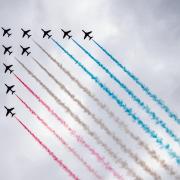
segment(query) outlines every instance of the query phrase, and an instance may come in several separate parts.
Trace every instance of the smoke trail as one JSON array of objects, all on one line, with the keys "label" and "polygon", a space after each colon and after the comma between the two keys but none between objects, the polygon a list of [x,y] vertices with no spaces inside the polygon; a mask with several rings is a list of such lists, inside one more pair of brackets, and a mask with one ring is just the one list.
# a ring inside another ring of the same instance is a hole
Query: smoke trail
[{"label": "smoke trail", "polygon": [[[180,177],[177,176],[175,171],[174,171],[172,167],[170,167],[167,163],[166,165],[165,161],[160,158],[156,152],[156,151],[149,149],[151,148],[137,136],[132,132],[129,129],[125,123],[117,117],[115,115],[112,111],[110,111],[108,107],[104,104],[101,103],[99,99],[98,99],[101,104],[101,106],[99,107],[103,108],[104,106],[104,109],[111,118],[118,124],[119,128],[122,128],[130,137],[136,141],[137,141],[137,143],[147,151],[150,156],[154,159],[167,171],[172,175],[176,177],[176,179],[180,179]],[[98,102],[97,104],[99,104]]]},{"label": "smoke trail", "polygon": [[[122,179],[122,178],[111,166],[108,162],[105,162],[105,158],[99,155],[91,146],[87,144],[81,136],[77,135],[77,132],[69,127],[66,122],[59,117],[44,101],[28,86],[15,74],[14,74],[18,81],[22,83],[24,87],[26,87],[29,92],[46,108],[59,122],[61,122],[64,127],[68,129],[72,135],[76,138],[79,143],[80,143],[90,151],[92,155],[94,155],[98,161],[102,163],[108,171],[109,171],[118,179]],[[117,162],[121,162],[122,166],[122,167],[126,168],[129,173],[129,175],[133,175],[131,176],[136,177],[136,174],[130,169],[128,169],[127,165],[128,164],[120,159],[118,159]],[[55,99],[58,104],[58,100],[57,97],[52,94],[52,92],[48,89],[45,90],[48,90],[48,93],[51,93],[50,95]],[[24,66],[21,62],[22,67]],[[15,59],[17,60],[16,57]],[[141,178],[136,178],[139,179]]]},{"label": "smoke trail", "polygon": [[172,130],[168,128],[166,123],[157,116],[155,112],[152,111],[148,105],[147,105],[139,98],[123,83],[112,73],[100,62],[95,58],[83,47],[73,39],[72,39],[74,43],[84,51],[93,61],[107,73],[110,77],[112,79],[124,90],[125,90],[128,95],[139,105],[140,105],[143,110],[151,117],[151,119],[155,121],[155,123],[160,125],[172,139],[180,145],[180,138],[176,136]]},{"label": "smoke trail", "polygon": [[91,79],[95,81],[101,89],[105,92],[127,113],[133,120],[133,121],[137,122],[138,125],[148,134],[152,137],[161,148],[166,150],[166,151],[169,155],[171,157],[175,159],[177,164],[179,165],[180,163],[180,156],[179,156],[171,149],[169,144],[165,144],[163,143],[163,139],[158,137],[158,135],[145,124],[144,123],[132,110],[131,108],[128,108],[126,104],[120,99],[107,87],[96,77],[88,70],[76,59],[66,50],[56,41],[52,38],[51,38],[54,43],[66,54],[70,57],[70,59],[74,61],[80,67],[91,77]]},{"label": "smoke trail", "polygon": [[59,160],[57,156],[41,141],[29,128],[28,130],[28,127],[24,124],[23,123],[16,115],[15,118],[23,127],[34,139],[34,140],[42,146],[42,148],[46,150],[49,155],[53,158],[53,160],[57,162],[60,168],[63,168],[65,172],[66,171],[69,175],[69,176],[76,180],[80,180],[79,179],[65,164],[61,161],[63,160]]},{"label": "smoke trail", "polygon": [[130,157],[134,159],[136,163],[140,165],[146,172],[150,174],[156,179],[162,179],[148,167],[144,161],[140,160],[136,154],[132,152],[129,148],[127,148],[125,144],[123,144],[121,139],[116,136],[103,122],[102,119],[97,118],[95,114],[93,113],[86,107],[77,99],[76,98],[71,92],[67,90],[67,88],[54,77],[48,70],[39,63],[36,59],[32,57],[32,58],[41,69],[45,71],[52,80],[54,80],[54,82],[70,96],[73,100],[75,102],[96,122],[100,127],[102,129],[106,132],[106,134],[110,136],[121,148],[124,152],[128,154]]},{"label": "smoke trail", "polygon": [[[54,58],[44,49],[43,50],[42,46],[35,41],[33,39],[33,41],[52,61],[53,62],[58,66],[60,70],[61,70],[73,81],[77,84],[80,89],[81,89],[90,97],[96,102],[98,106],[102,108],[118,125],[121,128],[133,139],[142,147],[147,151],[150,156],[158,162],[159,162],[162,167],[171,174],[171,175],[176,176],[176,172],[174,171],[172,167],[165,163],[165,161],[161,159],[155,151],[150,149],[146,143],[144,142],[137,136],[132,132],[129,129],[125,123],[117,117],[115,115],[104,103],[102,103],[100,99],[99,99],[93,94],[84,86],[66,69]],[[179,177],[175,178],[178,179],[178,178]],[[180,180],[180,177],[179,178]]]},{"label": "smoke trail", "polygon": [[54,135],[68,150],[87,168],[89,172],[93,174],[97,179],[101,179],[103,178],[99,175],[97,173],[88,163],[84,160],[80,156],[72,147],[68,145],[66,141],[56,133],[56,131],[49,126],[35,111],[31,109],[25,101],[16,94],[15,94],[19,101],[30,111],[32,115],[34,115],[37,119],[39,121]]},{"label": "smoke trail", "polygon": [[45,84],[36,77],[27,67],[18,60],[18,63],[26,70],[27,70],[28,73],[43,87],[54,99],[59,105],[63,107],[66,111],[67,112],[72,116],[77,123],[81,125],[88,134],[96,140],[97,144],[98,144],[104,148],[108,153],[109,155],[113,157],[113,156],[117,157],[116,156],[108,146],[107,148],[107,145],[103,143],[95,133],[91,131],[87,125],[83,122],[80,120],[79,116],[73,113],[70,108],[63,103],[49,88],[45,86]]},{"label": "smoke trail", "polygon": [[87,133],[93,138],[94,138],[98,145],[99,145],[104,148],[111,158],[122,167],[123,167],[128,171],[129,175],[130,175],[138,179],[141,179],[135,173],[135,172],[128,167],[127,162],[125,167],[123,160],[116,155],[112,150],[112,149],[107,146],[97,135],[96,133],[92,132],[86,124],[81,121],[79,117],[71,111],[71,109],[64,104],[54,93],[39,80],[27,67],[18,60],[16,59],[25,70],[41,85],[54,99],[57,103],[58,104],[64,108],[74,119],[76,122],[80,124]]},{"label": "smoke trail", "polygon": [[153,101],[154,101],[167,113],[169,117],[174,119],[176,123],[180,124],[180,120],[175,113],[171,111],[167,105],[156,95],[144,84],[131,72],[123,65],[112,55],[99,44],[94,40],[93,41],[105,54],[109,56],[114,63],[116,63],[116,65],[122,69],[130,78],[136,82],[136,84],[140,86],[145,93],[151,97]]},{"label": "smoke trail", "polygon": [[100,102],[101,101],[97,99],[95,95],[94,95],[84,86],[72,75],[69,71],[62,66],[62,64],[61,64],[54,58],[44,49],[43,50],[42,46],[35,41],[33,40],[34,43],[48,56],[52,61],[53,62],[58,66],[60,70],[61,70],[73,81],[77,84],[79,88],[80,88],[92,98],[100,107],[104,109],[105,107],[105,105]]},{"label": "smoke trail", "polygon": [[122,122],[118,122],[119,127],[124,129],[124,131],[128,134],[129,134],[130,137],[136,141],[137,141],[137,143],[147,151],[150,156],[154,159],[167,171],[171,174],[171,175],[176,176],[176,172],[174,171],[172,167],[170,167],[167,163],[166,165],[165,161],[160,158],[156,152],[156,151],[150,149],[150,147],[137,136],[131,132],[127,126]]}]

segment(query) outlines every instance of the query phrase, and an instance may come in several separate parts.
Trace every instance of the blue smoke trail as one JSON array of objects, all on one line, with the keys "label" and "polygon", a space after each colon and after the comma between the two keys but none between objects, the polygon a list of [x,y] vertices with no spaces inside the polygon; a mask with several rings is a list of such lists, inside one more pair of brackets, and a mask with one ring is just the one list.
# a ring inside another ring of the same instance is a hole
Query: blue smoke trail
[{"label": "blue smoke trail", "polygon": [[118,105],[119,106],[133,119],[133,121],[137,122],[137,123],[146,133],[150,135],[151,138],[155,139],[156,143],[161,147],[159,148],[165,149],[169,155],[171,157],[175,159],[177,164],[180,165],[180,156],[176,154],[176,152],[172,150],[169,144],[165,144],[163,143],[163,139],[158,137],[158,135],[145,124],[144,123],[133,111],[132,109],[127,107],[125,103],[120,99],[107,87],[96,77],[87,69],[73,56],[66,50],[55,40],[52,38],[51,38],[54,43],[66,54],[70,57],[71,61],[72,60],[88,74],[91,78],[93,80],[98,84],[100,88],[110,96]]},{"label": "blue smoke trail", "polygon": [[140,105],[145,112],[155,121],[155,123],[160,125],[172,139],[180,145],[180,138],[176,136],[172,130],[168,128],[166,123],[157,116],[155,112],[152,111],[148,105],[147,105],[139,98],[124,84],[111,72],[102,64],[99,60],[92,56],[93,55],[89,52],[76,41],[73,39],[72,39],[74,43],[84,51],[91,59],[107,73],[110,77],[112,79],[124,90],[125,90],[130,97],[139,105]]},{"label": "blue smoke trail", "polygon": [[167,113],[170,118],[173,118],[176,123],[180,124],[180,120],[175,113],[173,113],[165,103],[159,98],[145,85],[131,72],[116,59],[105,49],[99,44],[94,40],[92,40],[104,53],[110,57],[112,61],[116,63],[116,65],[122,69],[130,78],[136,82],[136,84],[138,84],[147,95],[149,95],[153,101],[154,101]]}]

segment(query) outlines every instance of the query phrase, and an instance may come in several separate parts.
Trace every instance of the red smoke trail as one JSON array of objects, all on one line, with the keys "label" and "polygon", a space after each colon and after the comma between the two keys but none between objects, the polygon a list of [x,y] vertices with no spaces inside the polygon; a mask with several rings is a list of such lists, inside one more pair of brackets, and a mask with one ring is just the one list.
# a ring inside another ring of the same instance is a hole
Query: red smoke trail
[{"label": "red smoke trail", "polygon": [[100,126],[100,128],[104,130],[106,134],[112,138],[119,146],[121,149],[122,150],[126,153],[139,165],[148,173],[154,177],[156,179],[160,179],[159,175],[156,174],[144,161],[139,158],[137,154],[132,151],[123,143],[121,138],[120,138],[107,126],[106,126],[101,118],[99,118],[77,98],[76,99],[75,95],[70,92],[66,87],[66,86],[56,79],[55,76],[54,76],[34,58],[32,56],[33,61],[38,64],[40,68],[46,72],[50,78],[54,80],[59,87],[61,89],[67,93],[72,99],[75,102],[81,107],[84,111],[85,112]]},{"label": "red smoke trail", "polygon": [[47,110],[61,123],[62,123],[64,127],[68,129],[73,136],[76,137],[77,141],[80,143],[90,151],[92,155],[94,155],[98,161],[102,163],[108,171],[110,171],[114,176],[115,177],[118,179],[123,179],[111,166],[107,161],[106,163],[104,158],[105,157],[103,157],[93,149],[90,145],[85,142],[85,141],[81,136],[77,135],[77,132],[69,127],[66,122],[51,109],[37,94],[24,82],[14,73],[13,73],[16,78],[30,93],[45,107],[46,107]]},{"label": "red smoke trail", "polygon": [[28,106],[28,104],[26,104],[26,102],[20,98],[17,94],[15,94],[16,96],[19,100],[32,114],[33,115],[49,130],[66,148],[71,152],[72,152],[73,155],[86,166],[87,169],[98,179],[102,179],[102,177],[98,175],[96,171],[93,169],[92,168],[87,162],[83,160],[77,152],[71,147],[67,144],[65,140],[56,133],[56,131],[49,126],[48,125],[37,113]]},{"label": "red smoke trail", "polygon": [[58,163],[59,167],[64,169],[73,179],[78,180],[80,179],[65,165],[60,159],[59,161],[58,157],[42,142],[33,132],[30,131],[32,130],[28,129],[28,127],[22,122],[21,121],[16,115],[15,118],[24,128],[35,140],[37,142],[42,146],[53,159],[55,161]]},{"label": "red smoke trail", "polygon": [[149,155],[159,163],[160,163],[161,166],[173,176],[175,176],[175,179],[180,179],[180,176],[178,176],[173,168],[169,165],[161,158],[159,157],[157,153],[148,146],[147,143],[143,142],[140,138],[131,132],[127,125],[118,117],[116,117],[114,113],[103,103],[102,103],[100,99],[99,99],[84,86],[80,83],[80,81],[76,78],[64,67],[62,65],[58,60],[54,58],[38,43],[34,40],[32,41],[49,57],[52,62],[56,64],[58,68],[66,74],[71,80],[75,82],[80,89],[81,89],[90,97],[96,102],[98,106],[106,112],[109,116],[110,117],[118,124],[119,128],[123,129],[133,140],[137,141],[138,144],[146,150]]}]

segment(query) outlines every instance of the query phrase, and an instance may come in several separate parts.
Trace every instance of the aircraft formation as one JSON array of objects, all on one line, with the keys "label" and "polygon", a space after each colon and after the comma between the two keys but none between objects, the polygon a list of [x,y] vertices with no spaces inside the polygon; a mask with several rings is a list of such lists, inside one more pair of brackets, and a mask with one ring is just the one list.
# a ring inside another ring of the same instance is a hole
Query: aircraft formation
[{"label": "aircraft formation", "polygon": [[[23,38],[27,37],[28,39],[32,36],[31,31],[30,29],[25,30],[22,28],[21,27],[22,34],[22,38]],[[11,28],[6,28],[2,27],[0,28],[4,31],[3,32],[2,36],[5,37],[5,36],[10,37],[12,35],[11,30]],[[12,46],[7,46],[3,45],[1,46],[5,49],[4,50],[3,54],[6,55],[6,54],[11,55],[13,53],[12,48]],[[52,37],[51,30],[45,30],[41,28],[41,30],[43,33],[42,38],[43,38],[47,37],[48,39]],[[30,49],[30,47],[24,47],[21,45],[20,44],[21,51],[22,49],[21,55],[22,55],[26,54],[28,57],[31,52],[29,51]],[[66,31],[63,29],[60,30],[63,32],[63,39],[67,38],[70,39],[72,38],[71,31],[71,30]],[[4,74],[5,73],[9,72],[11,74],[15,70],[11,69],[13,66],[14,65],[6,65],[4,62],[3,64],[5,68]],[[89,35],[93,32],[92,31],[88,31],[82,30],[82,31],[84,34],[84,39],[89,38],[89,40],[90,40],[94,37]],[[12,89],[16,86],[14,85],[10,86],[6,84],[5,85],[7,89],[6,92],[7,95],[10,91],[12,94],[12,96],[15,92],[16,91]],[[12,112],[15,109],[13,108],[8,108],[5,106],[3,107],[7,110],[6,115],[7,117],[10,113],[12,117],[16,114]]]},{"label": "aircraft formation", "polygon": [[[3,64],[5,68],[4,73],[6,74],[8,71],[10,74],[15,70],[11,69],[13,67],[13,65],[6,65],[4,62]],[[16,86],[14,85],[9,85],[5,84],[6,88],[7,88],[6,93],[7,94],[11,92],[12,94],[12,96],[15,92],[16,91],[12,89]],[[16,114],[12,112],[15,108],[13,107],[14,108],[9,108],[5,106],[4,107],[6,110],[6,118],[10,113],[12,117]]]},{"label": "aircraft formation", "polygon": [[[22,38],[23,38],[27,37],[28,39],[33,35],[28,33],[32,32],[31,31],[30,29],[26,30],[25,30],[22,28],[21,27],[22,33]],[[52,37],[51,33],[50,35],[51,31],[52,30],[45,30],[41,28],[41,29],[43,33],[43,38],[47,37],[48,39]],[[0,28],[3,30],[3,37],[7,35],[9,37],[13,34],[9,32],[12,30],[10,28],[6,29],[3,27]],[[62,29],[61,30],[63,33],[63,40],[66,36],[68,39],[72,38],[72,35],[70,35],[71,31],[71,30],[66,31]],[[84,34],[84,39],[89,38],[89,40],[90,40],[94,37],[89,35],[93,32],[92,31],[88,31],[90,32],[83,30],[82,31]]]},{"label": "aircraft formation", "polygon": [[[32,31],[29,29],[25,30],[22,28],[21,27],[22,34],[22,38],[23,38],[27,37],[28,39],[33,35],[29,33]],[[12,46],[8,46],[2,45],[2,46],[4,49],[4,55],[9,54],[7,55],[11,55],[13,52],[12,50]],[[20,46],[22,50],[21,55],[22,55],[26,54],[28,57],[31,52],[27,50],[31,49],[30,48],[29,46],[27,47],[23,47],[21,44]],[[7,35],[7,37],[9,37],[13,34],[9,32],[11,32],[11,28],[4,29],[6,28],[2,27],[1,28],[3,31],[3,37]],[[41,29],[43,33],[43,38],[47,37],[48,39],[52,37],[51,32],[51,30],[47,30]],[[63,39],[65,39],[66,37],[71,40],[72,36],[71,34],[70,36],[71,30],[66,31],[62,29],[61,30],[63,33]],[[87,32],[84,30],[81,31],[84,33],[84,39],[89,38],[89,40],[90,40],[94,37],[89,35],[93,32],[91,31]]]},{"label": "aircraft formation", "polygon": [[[147,125],[143,118],[137,115],[135,109],[132,108],[126,103],[109,87],[94,73],[85,66],[60,43],[54,39],[51,41],[70,58],[68,59],[72,61],[77,65],[88,75],[90,79],[96,83],[99,87],[111,100],[115,102],[117,106],[123,110],[129,118],[141,128],[161,149],[165,151],[170,158],[174,158],[177,165],[180,165],[180,157],[176,152],[176,150],[170,149],[170,144],[166,144],[163,137],[156,132],[155,127],[151,130],[151,126]],[[33,57],[31,58],[59,87],[62,90],[78,105],[104,132],[109,137],[117,144],[118,148],[130,158],[139,166],[140,166],[145,173],[153,177],[153,179],[161,179],[159,172],[157,172],[149,166],[149,163],[141,159],[139,152],[134,152],[136,149],[131,150],[131,147],[124,143],[122,139],[112,129],[104,123],[103,119],[99,118],[89,107],[78,99],[71,89],[66,88],[66,84],[61,83],[57,78]],[[113,111],[97,97],[73,75],[45,50],[43,48],[39,43],[34,40],[33,41],[49,58],[64,73],[88,96],[103,110],[107,113],[110,118],[128,135],[128,138],[130,138],[138,144],[139,148],[141,147],[155,160],[167,171],[171,175],[180,178],[180,177],[170,165],[170,166],[157,154],[155,150],[149,148],[149,147],[141,137],[133,133],[130,128],[113,113]],[[168,126],[165,121],[160,119],[152,109],[139,97],[134,93],[132,89],[125,84],[105,65],[99,59],[94,56],[82,45],[72,38],[71,30],[66,31],[63,29],[59,29],[63,34],[62,38],[72,39],[72,40],[86,55],[90,57],[89,60],[91,60],[109,76],[111,81],[116,83],[131,99],[134,102],[151,118],[148,119],[153,121],[164,130],[165,130],[168,136],[176,143],[180,143],[179,137]],[[102,138],[83,121],[79,115],[70,110],[72,108],[67,107],[63,100],[59,99],[37,76],[20,61],[15,57],[16,60],[28,73],[56,102],[60,106],[78,123],[89,136],[91,136],[109,157],[120,166],[134,179],[142,179],[135,170],[119,157],[113,152],[114,148],[103,142]],[[112,168],[110,163],[105,160],[103,156],[100,155],[73,129],[71,129],[51,107],[24,82],[14,73],[13,65],[4,63],[3,62],[4,74],[13,74],[16,78],[38,101],[53,116],[76,138],[77,142],[86,148],[104,167],[108,171],[117,179],[121,179],[121,176]],[[180,120],[174,112],[162,101],[142,82],[129,70],[116,59],[101,45],[93,39],[92,42],[100,48],[122,71],[128,75],[130,79],[134,81],[142,90],[148,96],[176,123],[180,124]],[[25,106],[31,113],[38,120],[64,145],[79,159],[86,167],[90,173],[97,177],[97,179],[102,179],[81,157],[61,138],[57,134],[54,130],[49,127],[27,103],[16,94],[15,85],[5,83],[6,91],[4,93],[16,96]],[[7,116],[13,117],[20,122],[22,126],[26,129],[43,148],[45,147],[41,141],[40,142],[32,132],[19,120],[14,107],[4,106]],[[48,30],[40,29],[43,38],[52,39],[52,31]],[[10,55],[14,52],[12,46],[5,46],[3,43],[4,55]],[[30,52],[30,47],[20,45],[21,51],[22,49],[21,55],[29,56]],[[22,34],[22,38],[26,38],[29,39],[32,35],[30,29],[25,30],[21,28]],[[83,39],[91,40],[94,36],[91,36],[92,31],[87,32],[83,29],[82,31],[84,35]],[[10,37],[12,35],[10,27],[9,29],[2,28],[3,32],[2,36]],[[50,151],[48,148],[45,148],[49,155],[51,155],[55,161],[60,162]],[[78,179],[71,173],[74,179]],[[69,173],[70,171],[65,168],[64,169]],[[159,127],[158,127],[157,131],[159,131]]]}]

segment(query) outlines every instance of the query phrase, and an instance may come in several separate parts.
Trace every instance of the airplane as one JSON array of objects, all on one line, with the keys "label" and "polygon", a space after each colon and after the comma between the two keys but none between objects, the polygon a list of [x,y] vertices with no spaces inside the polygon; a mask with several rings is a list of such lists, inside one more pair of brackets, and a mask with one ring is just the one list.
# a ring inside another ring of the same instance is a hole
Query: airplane
[{"label": "airplane", "polygon": [[26,51],[27,56],[32,52],[30,52],[27,51],[30,47],[28,47],[24,48],[24,47],[20,45],[21,49],[22,47],[22,51],[21,55],[23,55]]},{"label": "airplane", "polygon": [[15,91],[11,89],[16,85],[8,86],[6,83],[5,85],[7,88],[6,94],[10,93],[9,92],[10,90],[13,95],[15,92]]},{"label": "airplane", "polygon": [[5,105],[4,107],[5,107],[7,111],[6,114],[6,118],[10,113],[12,117],[16,114],[11,112],[15,109],[13,108],[7,108]]},{"label": "airplane", "polygon": [[8,37],[12,35],[11,33],[10,35],[9,31],[12,29],[8,28],[10,29],[5,29],[2,27],[1,27],[4,32],[3,31],[3,35],[4,37],[7,33]]},{"label": "airplane", "polygon": [[84,33],[84,38],[85,40],[88,36],[89,37],[89,41],[90,40],[94,37],[89,35],[93,32],[92,31],[86,32],[83,30],[82,30]]},{"label": "airplane", "polygon": [[9,66],[3,63],[4,67],[5,65],[5,69],[4,73],[5,73],[9,70],[10,71],[10,75],[14,70],[9,69],[13,66],[14,65],[9,65]]},{"label": "airplane", "polygon": [[64,31],[62,28],[61,30],[63,31],[64,35],[63,34],[63,39],[67,36],[69,40],[72,36],[68,34],[72,31],[71,30],[67,31]]},{"label": "airplane", "polygon": [[44,29],[40,29],[42,30],[44,34],[43,33],[43,38],[45,38],[45,36],[48,36],[48,40],[51,36],[53,36],[48,34],[52,31],[50,30],[45,31]]},{"label": "airplane", "polygon": [[29,34],[28,33],[32,30],[25,30],[21,28],[21,29],[23,32],[22,38],[24,38],[26,35],[28,39],[29,38],[32,36]]},{"label": "airplane", "polygon": [[9,55],[11,55],[12,51],[9,50],[13,47],[12,46],[6,47],[3,45],[1,46],[4,47],[4,53],[5,55],[8,51]]}]

